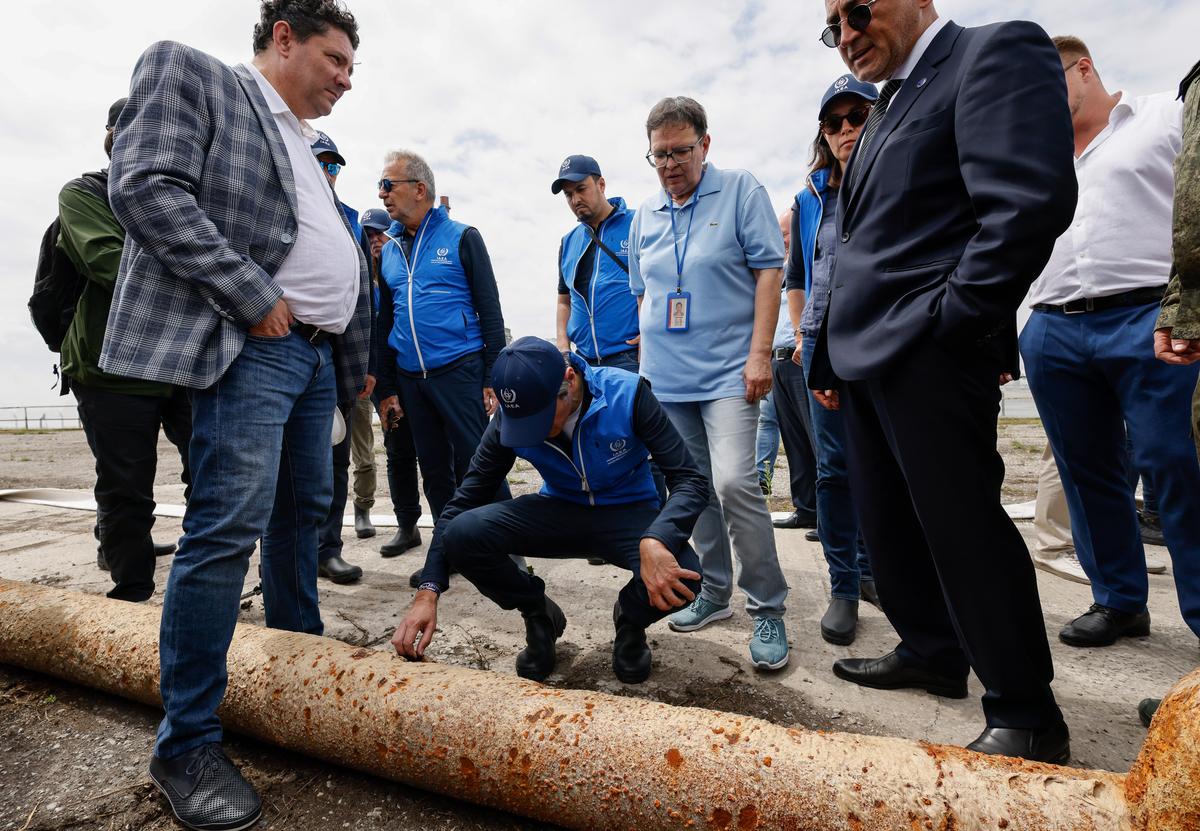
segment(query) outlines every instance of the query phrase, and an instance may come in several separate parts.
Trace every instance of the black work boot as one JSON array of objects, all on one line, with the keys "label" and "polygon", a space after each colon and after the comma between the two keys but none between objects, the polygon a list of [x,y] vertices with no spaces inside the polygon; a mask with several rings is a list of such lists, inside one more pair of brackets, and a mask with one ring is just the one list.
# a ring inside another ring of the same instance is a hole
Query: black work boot
[{"label": "black work boot", "polygon": [[400,525],[391,540],[383,545],[380,550],[381,555],[386,558],[397,556],[412,548],[420,546],[422,542],[420,533],[415,523],[411,525]]},{"label": "black work boot", "polygon": [[565,630],[566,619],[561,609],[548,597],[544,597],[542,607],[532,612],[522,611],[525,624],[527,647],[516,656],[516,669],[519,676],[531,680],[542,681],[552,673],[556,664],[555,642]]},{"label": "black work boot", "polygon": [[858,617],[858,609],[859,601],[835,597],[831,599],[827,610],[820,621],[820,628],[823,639],[829,643],[837,645],[849,645],[855,640]]},{"label": "black work boot", "polygon": [[647,679],[651,671],[652,654],[646,640],[645,628],[630,621],[622,615],[619,603],[614,606],[613,616],[616,633],[614,638],[612,662],[614,674],[621,682],[631,684],[641,683]]},{"label": "black work boot", "polygon": [[376,529],[372,521],[369,509],[356,506],[354,508],[354,524],[357,538],[369,538],[376,536]]}]

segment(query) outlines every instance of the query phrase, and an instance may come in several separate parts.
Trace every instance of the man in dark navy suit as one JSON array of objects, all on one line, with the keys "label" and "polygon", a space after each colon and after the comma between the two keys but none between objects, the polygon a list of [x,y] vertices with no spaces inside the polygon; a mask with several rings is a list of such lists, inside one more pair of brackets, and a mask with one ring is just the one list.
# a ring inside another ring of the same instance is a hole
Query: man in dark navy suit
[{"label": "man in dark navy suit", "polygon": [[1015,373],[1015,311],[1073,214],[1076,201],[1071,122],[1060,61],[1048,35],[1034,24],[1019,21],[966,29],[939,17],[931,0],[826,0],[825,45],[836,47],[857,79],[883,84],[880,97],[863,129],[839,196],[837,260],[827,314],[808,381],[824,404],[844,409],[851,482],[883,609],[902,639],[895,651],[879,659],[843,659],[834,664],[835,675],[861,685],[885,689],[916,687],[948,697],[965,697],[968,671],[973,669],[986,689],[982,702],[988,726],[969,749],[1062,763],[1069,757],[1068,731],[1050,688],[1053,670],[1032,564],[1021,536],[1000,505],[1003,463],[995,447],[999,384]]}]

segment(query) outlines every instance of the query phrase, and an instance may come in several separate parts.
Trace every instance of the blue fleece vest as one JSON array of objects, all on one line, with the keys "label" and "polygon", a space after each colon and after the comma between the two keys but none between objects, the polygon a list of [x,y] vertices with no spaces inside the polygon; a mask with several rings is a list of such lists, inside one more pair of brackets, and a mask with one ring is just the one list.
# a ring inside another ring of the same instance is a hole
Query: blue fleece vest
[{"label": "blue fleece vest", "polygon": [[460,241],[469,226],[450,220],[444,206],[430,210],[412,242],[410,273],[400,242],[405,227],[395,221],[385,234],[389,237],[381,252],[381,276],[387,283],[393,295],[394,323],[387,342],[396,351],[398,367],[409,373],[425,373],[447,365],[468,354],[482,350],[484,345],[480,324],[474,307],[470,283],[460,259]]},{"label": "blue fleece vest", "polygon": [[[590,359],[602,358],[634,348],[625,342],[639,335],[639,326],[636,299],[631,292],[628,275],[607,253],[596,247],[587,299],[576,290],[575,277],[580,260],[589,247],[594,245],[589,228],[585,223],[580,223],[562,239],[560,273],[570,292],[571,300],[571,313],[567,326],[568,336],[581,354]],[[634,214],[620,197],[608,200],[615,210],[599,225],[598,236],[605,245],[628,264],[629,230]]]},{"label": "blue fleece vest", "polygon": [[658,495],[649,469],[647,448],[633,432],[633,412],[639,377],[625,370],[605,367],[591,367],[577,357],[569,356],[573,366],[583,377],[593,397],[586,412],[580,415],[572,439],[569,459],[564,449],[547,440],[537,446],[516,448],[516,454],[531,463],[543,478],[541,494],[585,505],[608,505],[658,501]]}]

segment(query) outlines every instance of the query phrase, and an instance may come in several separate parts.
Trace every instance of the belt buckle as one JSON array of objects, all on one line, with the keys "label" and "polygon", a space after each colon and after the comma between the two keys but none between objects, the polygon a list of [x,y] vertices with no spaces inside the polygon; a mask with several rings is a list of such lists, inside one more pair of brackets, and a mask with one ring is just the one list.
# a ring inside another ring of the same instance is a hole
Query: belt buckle
[{"label": "belt buckle", "polygon": [[319,327],[313,327],[312,333],[307,339],[310,345],[320,345],[316,342],[322,337],[323,333]]},{"label": "belt buckle", "polygon": [[1073,301],[1063,305],[1063,313],[1067,315],[1079,314],[1094,311],[1094,298],[1081,298],[1084,307],[1073,310],[1070,307],[1072,303],[1077,303],[1081,301]]}]

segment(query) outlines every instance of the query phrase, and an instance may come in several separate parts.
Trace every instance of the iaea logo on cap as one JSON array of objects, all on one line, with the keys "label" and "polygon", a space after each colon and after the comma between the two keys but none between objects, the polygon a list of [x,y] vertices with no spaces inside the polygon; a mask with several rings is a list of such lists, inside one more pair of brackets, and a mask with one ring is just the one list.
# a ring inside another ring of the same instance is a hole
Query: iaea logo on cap
[{"label": "iaea logo on cap", "polygon": [[517,399],[517,395],[516,391],[510,388],[502,388],[500,391],[500,398],[505,405],[511,406],[515,405]]},{"label": "iaea logo on cap", "polygon": [[844,75],[835,80],[834,87],[837,89],[841,89],[845,88],[848,84],[850,79],[850,75]]},{"label": "iaea logo on cap", "polygon": [[571,158],[569,157],[563,161],[560,167],[560,173],[566,171],[570,167],[571,163]]}]

